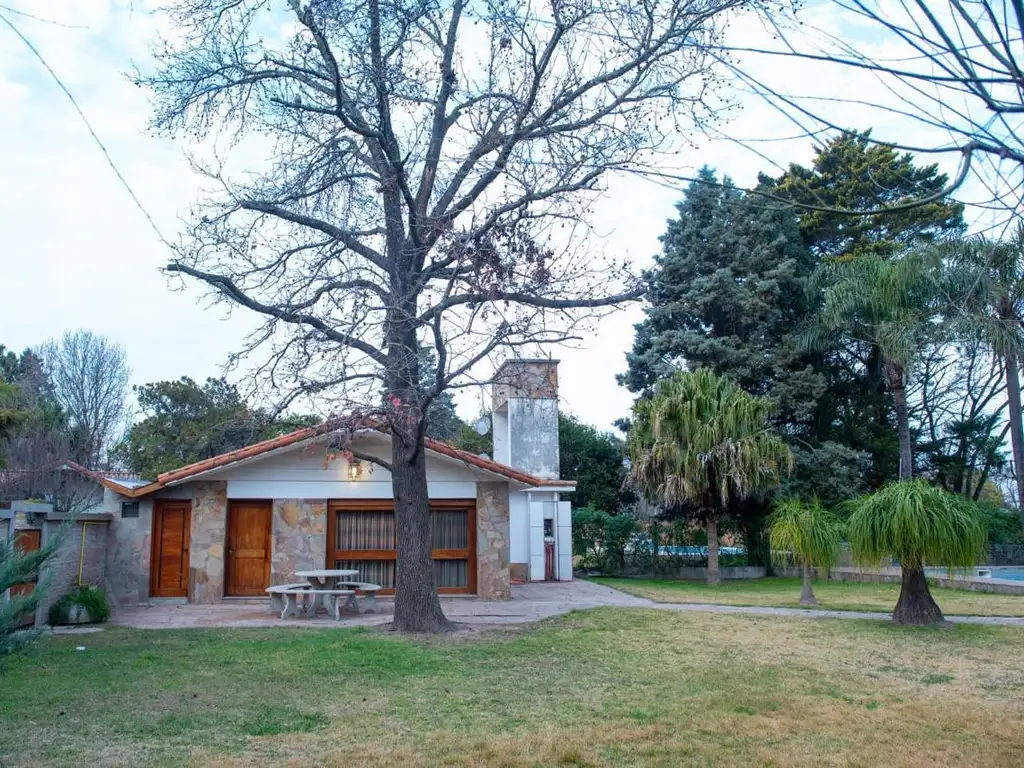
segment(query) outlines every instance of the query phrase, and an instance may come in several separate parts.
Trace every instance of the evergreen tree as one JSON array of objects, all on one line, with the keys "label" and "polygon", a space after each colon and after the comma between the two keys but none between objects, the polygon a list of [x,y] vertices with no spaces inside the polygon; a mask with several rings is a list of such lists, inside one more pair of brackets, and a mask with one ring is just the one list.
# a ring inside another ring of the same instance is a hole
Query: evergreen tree
[{"label": "evergreen tree", "polygon": [[443,392],[436,396],[427,409],[426,416],[425,436],[432,439],[453,443],[458,439],[461,429],[466,425],[457,414],[453,397],[450,392]]},{"label": "evergreen tree", "polygon": [[610,433],[602,432],[571,415],[559,413],[559,455],[561,479],[577,481],[577,488],[570,498],[574,507],[589,507],[613,514],[617,512],[623,504],[633,500],[633,493],[624,490],[627,472],[624,466],[625,447],[623,442]]},{"label": "evergreen tree", "polygon": [[[892,148],[869,142],[870,131],[845,133],[815,148],[815,159],[809,168],[794,164],[776,180],[761,174],[760,183],[764,190],[808,206],[855,211],[876,211],[909,203],[939,192],[948,184],[947,175],[938,172],[937,165],[917,166],[911,153],[899,153]],[[819,259],[850,258],[867,255],[887,257],[914,243],[964,232],[963,205],[948,199],[942,199],[928,204],[866,215],[852,215],[808,209],[798,209],[799,227],[806,244]]]},{"label": "evergreen tree", "polygon": [[[18,469],[35,469],[38,465],[69,458],[70,432],[64,412],[55,397],[52,383],[44,368],[41,358],[31,349],[25,349],[20,356],[0,345],[0,465]],[[32,450],[25,450],[27,442],[32,444]],[[39,450],[39,446],[46,446],[46,450]]]},{"label": "evergreen tree", "polygon": [[251,408],[241,397],[236,387],[223,379],[208,378],[202,386],[186,376],[178,380],[157,382],[135,387],[139,407],[147,416],[132,426],[125,439],[111,451],[118,461],[143,477],[152,479],[161,473],[303,427],[315,424],[318,419],[308,416],[292,416],[276,419],[262,410]]},{"label": "evergreen tree", "polygon": [[618,380],[634,392],[648,391],[657,380],[678,369],[706,368],[730,378],[751,394],[773,396],[777,401],[776,423],[793,427],[813,420],[817,400],[824,388],[824,381],[815,368],[815,356],[801,354],[788,336],[810,311],[805,285],[816,264],[815,258],[803,244],[792,213],[735,189],[727,178],[719,185],[714,172],[705,167],[677,206],[678,218],[670,221],[653,268],[645,275],[650,290],[645,320],[637,325],[633,350],[627,355],[628,369]]}]

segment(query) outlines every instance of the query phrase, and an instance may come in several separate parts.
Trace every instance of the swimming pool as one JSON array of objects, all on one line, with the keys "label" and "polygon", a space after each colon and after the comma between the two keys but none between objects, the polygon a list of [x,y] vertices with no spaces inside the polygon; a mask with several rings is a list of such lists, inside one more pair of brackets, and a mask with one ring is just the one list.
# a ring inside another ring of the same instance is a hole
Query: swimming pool
[{"label": "swimming pool", "polygon": [[1017,581],[1024,581],[1024,567],[1018,566],[996,566],[991,568],[992,574],[991,578],[1000,579],[1007,579]]}]

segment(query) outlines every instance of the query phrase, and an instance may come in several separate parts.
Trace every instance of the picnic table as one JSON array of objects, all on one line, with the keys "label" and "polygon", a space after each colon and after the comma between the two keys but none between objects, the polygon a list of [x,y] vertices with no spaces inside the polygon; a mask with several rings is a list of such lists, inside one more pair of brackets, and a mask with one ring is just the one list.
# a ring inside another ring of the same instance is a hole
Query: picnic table
[{"label": "picnic table", "polygon": [[315,617],[321,607],[326,608],[325,599],[330,592],[339,589],[339,581],[347,577],[358,575],[358,570],[342,569],[317,569],[313,570],[296,571],[296,576],[307,580],[310,586],[310,592],[313,598],[307,605],[307,612],[309,616]]}]

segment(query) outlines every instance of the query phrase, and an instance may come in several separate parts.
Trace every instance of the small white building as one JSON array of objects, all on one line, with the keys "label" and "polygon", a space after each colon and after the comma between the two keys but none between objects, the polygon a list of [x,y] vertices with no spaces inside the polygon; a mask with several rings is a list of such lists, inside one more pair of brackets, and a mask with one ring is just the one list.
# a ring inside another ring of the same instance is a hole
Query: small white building
[{"label": "small white building", "polygon": [[[390,472],[369,462],[347,461],[332,444],[337,437],[325,427],[303,429],[165,473],[150,482],[129,482],[72,467],[104,486],[102,502],[82,517],[101,513],[106,519],[105,583],[111,599],[120,604],[144,603],[153,598],[184,598],[191,602],[216,602],[225,597],[263,595],[267,586],[295,581],[295,571],[322,567],[358,569],[359,579],[393,588],[396,563],[394,508]],[[494,389],[493,437],[495,457],[475,456],[438,441],[427,441],[427,475],[431,510],[435,583],[441,593],[475,594],[488,599],[509,598],[512,580],[568,580],[572,577],[570,503],[563,498],[576,484],[559,479],[557,361],[525,360],[507,362],[498,372]],[[354,435],[351,447],[360,453],[390,458],[389,435],[369,428]]]}]

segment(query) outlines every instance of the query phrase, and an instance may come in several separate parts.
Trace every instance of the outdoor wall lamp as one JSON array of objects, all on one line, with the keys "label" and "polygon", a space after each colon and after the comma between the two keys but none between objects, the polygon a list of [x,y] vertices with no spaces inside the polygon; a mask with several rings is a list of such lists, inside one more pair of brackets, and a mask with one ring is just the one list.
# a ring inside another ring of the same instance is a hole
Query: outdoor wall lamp
[{"label": "outdoor wall lamp", "polygon": [[348,462],[348,476],[350,481],[355,482],[362,476],[362,464],[358,460],[354,459]]}]

